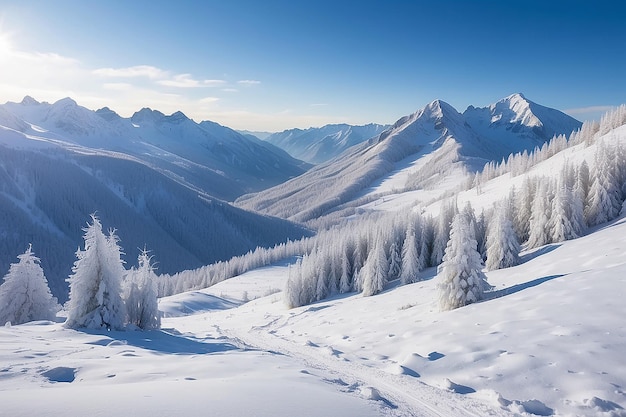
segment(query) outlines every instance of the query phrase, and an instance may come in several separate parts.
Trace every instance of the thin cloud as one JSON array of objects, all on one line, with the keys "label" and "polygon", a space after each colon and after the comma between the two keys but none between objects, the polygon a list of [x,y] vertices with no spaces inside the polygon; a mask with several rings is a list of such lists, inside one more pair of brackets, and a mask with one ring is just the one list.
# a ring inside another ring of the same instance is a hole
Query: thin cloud
[{"label": "thin cloud", "polygon": [[224,88],[222,89],[221,90],[221,91],[226,92],[237,92],[240,90],[233,88]]},{"label": "thin cloud", "polygon": [[196,88],[202,86],[201,82],[195,79],[191,78],[191,74],[181,74],[173,77],[173,78],[161,80],[157,81],[157,84],[170,87],[187,88]]},{"label": "thin cloud", "polygon": [[206,97],[199,100],[198,99],[199,103],[203,104],[207,104],[214,103],[220,100],[219,98],[215,97]]},{"label": "thin cloud", "polygon": [[224,80],[197,80],[191,77],[191,74],[179,74],[171,78],[157,81],[157,84],[170,87],[185,88],[194,88],[213,87],[217,87],[222,85],[227,82]]},{"label": "thin cloud", "polygon": [[261,82],[257,80],[241,80],[237,82],[237,83],[241,85],[251,86],[261,84]]},{"label": "thin cloud", "polygon": [[135,66],[123,68],[102,68],[94,70],[93,73],[99,76],[115,78],[123,78],[146,77],[150,79],[156,79],[168,77],[168,72],[156,67],[147,65],[138,65],[140,66]]},{"label": "thin cloud", "polygon": [[212,80],[204,80],[202,81],[202,85],[206,87],[218,87],[223,85],[227,83],[226,82],[225,80],[214,79]]},{"label": "thin cloud", "polygon": [[580,114],[584,114],[600,112],[606,112],[611,110],[615,108],[615,106],[610,106],[606,105],[604,106],[593,106],[578,108],[576,108],[564,110],[565,113],[572,115]]},{"label": "thin cloud", "polygon": [[109,90],[120,91],[125,91],[129,90],[133,88],[133,85],[129,83],[105,83],[102,85],[103,89]]}]

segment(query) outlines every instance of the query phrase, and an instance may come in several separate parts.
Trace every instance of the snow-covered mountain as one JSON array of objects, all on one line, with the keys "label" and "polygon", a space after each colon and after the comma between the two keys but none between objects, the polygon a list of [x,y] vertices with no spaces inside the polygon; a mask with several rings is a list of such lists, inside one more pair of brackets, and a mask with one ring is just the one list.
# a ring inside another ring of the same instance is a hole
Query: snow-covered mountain
[{"label": "snow-covered mountain", "polygon": [[63,302],[67,296],[66,279],[70,272],[76,248],[82,243],[82,230],[92,213],[97,213],[106,228],[116,228],[129,265],[135,265],[139,249],[145,247],[153,252],[160,273],[172,273],[240,255],[259,246],[268,246],[308,234],[306,230],[283,220],[262,216],[236,208],[216,197],[234,197],[244,191],[275,183],[302,172],[301,163],[260,140],[249,140],[229,129],[210,122],[195,123],[179,112],[169,116],[146,108],[130,119],[125,119],[108,109],[92,111],[79,106],[69,98],[52,104],[40,103],[27,97],[22,103],[8,103],[0,107],[0,244],[0,270],[4,271],[29,244],[40,258],[54,294]]},{"label": "snow-covered mountain", "polygon": [[315,167],[303,175],[273,188],[239,198],[236,203],[242,207],[302,222],[306,222],[327,214],[356,199],[370,201],[386,194],[409,190],[435,190],[439,193],[454,189],[472,173],[483,167],[486,162],[505,158],[511,153],[540,146],[555,134],[569,134],[580,127],[581,123],[559,111],[540,106],[518,94],[514,94],[482,110],[470,107],[463,115],[442,100],[435,100],[414,114],[402,118],[385,131],[363,143],[351,148],[333,160]]},{"label": "snow-covered mountain", "polygon": [[[123,414],[135,406],[138,416],[165,414],[204,415],[207,409],[196,405],[208,399],[210,411],[224,415],[249,415],[261,412],[280,417],[329,415],[356,416],[555,416],[626,417],[626,376],[623,353],[626,349],[623,294],[626,287],[626,218],[622,217],[590,228],[584,236],[524,250],[518,266],[485,272],[492,287],[483,300],[451,311],[441,311],[438,305],[439,280],[436,267],[420,270],[417,282],[400,286],[400,280],[390,281],[378,295],[367,297],[357,292],[335,293],[311,306],[287,309],[280,289],[294,276],[295,257],[233,277],[214,286],[161,299],[158,306],[165,315],[162,330],[140,331],[72,330],[50,320],[0,327],[0,367],[3,371],[3,409],[10,415],[85,415],[106,409],[109,414]],[[607,128],[590,124],[593,138],[579,137],[551,155],[544,155],[524,172],[503,174],[455,196],[460,207],[468,201],[475,208],[488,207],[531,178],[553,181],[562,175],[564,167],[587,161],[593,173],[596,155],[603,145],[611,148],[626,139],[626,126]],[[334,253],[339,236],[321,248]],[[440,200],[425,208],[437,215]],[[172,400],[172,387],[186,387]],[[357,216],[348,228],[357,229],[360,220]],[[626,123],[626,105],[621,119]],[[381,221],[382,228],[394,224]]]},{"label": "snow-covered mountain", "polygon": [[291,129],[269,135],[264,140],[286,151],[295,158],[314,164],[319,164],[327,161],[337,156],[349,148],[379,134],[390,126],[371,124],[356,126],[345,124],[331,124],[319,128],[299,129]]},{"label": "snow-covered mountain", "polygon": [[73,99],[65,98],[52,104],[39,102],[28,96],[21,103],[10,102],[1,106],[0,125],[14,124],[17,119],[26,124],[17,130],[23,133],[83,146],[125,153],[155,166],[165,174],[199,188],[218,198],[232,200],[243,193],[261,190],[280,183],[305,171],[308,165],[291,157],[280,149],[260,140],[244,136],[231,129],[209,121],[197,123],[178,112],[168,116],[158,111],[145,108],[137,112],[130,118],[123,118],[108,108],[93,111],[80,106]]}]

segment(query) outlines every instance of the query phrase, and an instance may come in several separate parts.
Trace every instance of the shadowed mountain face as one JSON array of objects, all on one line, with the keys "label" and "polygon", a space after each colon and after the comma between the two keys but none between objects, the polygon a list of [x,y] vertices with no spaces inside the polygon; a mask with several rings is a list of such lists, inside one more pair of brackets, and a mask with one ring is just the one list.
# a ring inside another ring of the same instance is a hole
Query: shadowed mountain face
[{"label": "shadowed mountain face", "polygon": [[401,167],[411,166],[411,173],[405,183],[401,184],[402,189],[418,189],[436,186],[444,181],[447,175],[476,172],[487,162],[494,160],[498,161],[512,153],[532,149],[543,144],[555,134],[568,134],[581,127],[581,123],[559,111],[541,106],[528,100],[520,94],[514,94],[493,105],[479,109],[471,107],[462,114],[445,102],[436,100],[414,114],[402,118],[385,131],[363,143],[351,148],[333,160],[315,167],[299,177],[267,190],[239,198],[236,203],[241,207],[301,222],[309,221],[329,213],[338,207],[362,195],[363,190],[383,180]]}]

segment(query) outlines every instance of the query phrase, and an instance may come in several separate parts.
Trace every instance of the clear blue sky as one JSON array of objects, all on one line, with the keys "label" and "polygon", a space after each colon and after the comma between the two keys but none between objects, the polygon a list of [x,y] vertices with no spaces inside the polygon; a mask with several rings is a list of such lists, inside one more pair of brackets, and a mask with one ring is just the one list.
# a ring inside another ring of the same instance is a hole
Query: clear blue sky
[{"label": "clear blue sky", "polygon": [[339,122],[358,123],[390,123],[439,97],[462,111],[469,105],[484,106],[517,91],[536,102],[566,111],[580,119],[598,116],[598,111],[626,102],[626,3],[618,1],[480,1],[285,1],[279,0],[249,1],[138,1],[0,0],[0,102],[20,100],[26,93],[40,100],[54,101],[68,95],[92,110],[106,105],[126,117],[144,106],[170,113],[179,109],[196,120],[212,120],[234,128],[271,131]]}]

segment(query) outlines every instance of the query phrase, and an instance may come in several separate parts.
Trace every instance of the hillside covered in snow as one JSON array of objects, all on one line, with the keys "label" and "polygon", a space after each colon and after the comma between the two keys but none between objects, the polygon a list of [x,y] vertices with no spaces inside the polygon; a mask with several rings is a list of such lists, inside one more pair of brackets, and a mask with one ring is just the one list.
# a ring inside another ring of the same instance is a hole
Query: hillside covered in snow
[{"label": "hillside covered in snow", "polygon": [[311,221],[339,209],[347,203],[360,198],[376,199],[381,193],[436,189],[442,193],[454,189],[490,161],[498,161],[513,153],[540,147],[555,134],[567,135],[580,127],[581,123],[559,111],[541,106],[527,99],[522,94],[514,94],[484,109],[469,108],[463,115],[442,100],[436,100],[414,114],[401,118],[391,127],[366,142],[351,148],[336,158],[313,168],[305,174],[273,188],[239,198],[236,203],[241,207],[301,222]]}]

